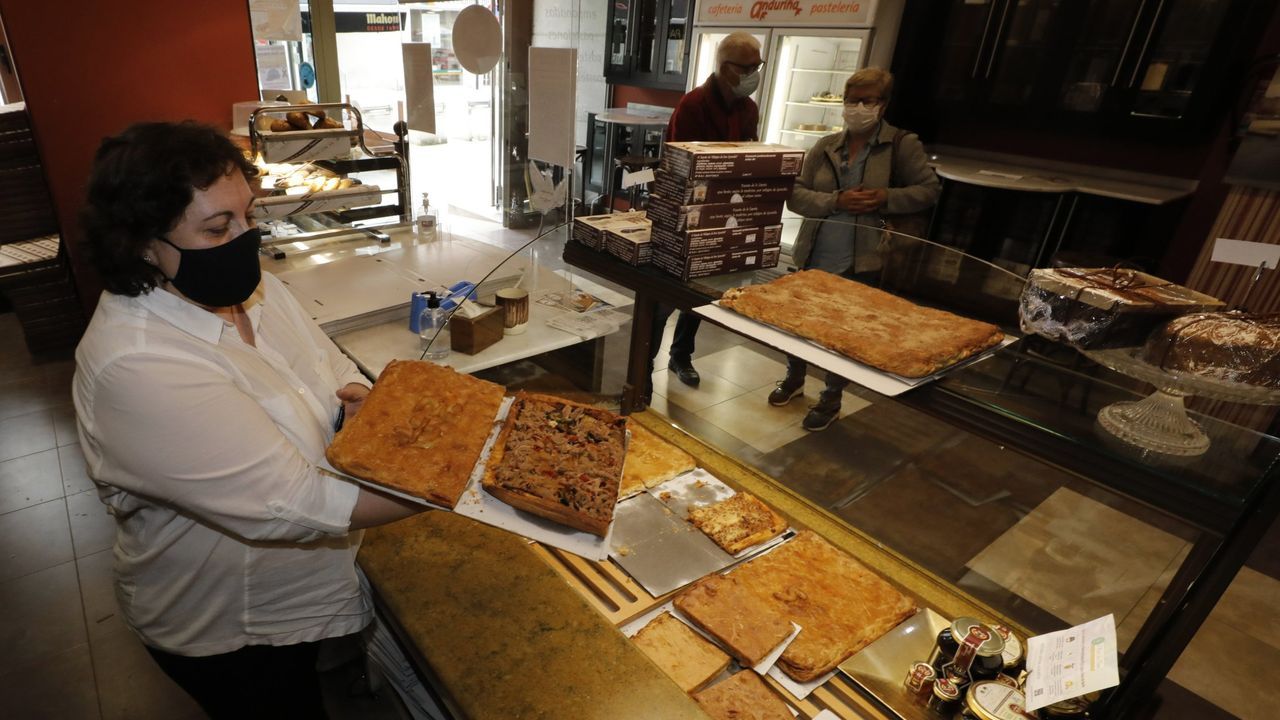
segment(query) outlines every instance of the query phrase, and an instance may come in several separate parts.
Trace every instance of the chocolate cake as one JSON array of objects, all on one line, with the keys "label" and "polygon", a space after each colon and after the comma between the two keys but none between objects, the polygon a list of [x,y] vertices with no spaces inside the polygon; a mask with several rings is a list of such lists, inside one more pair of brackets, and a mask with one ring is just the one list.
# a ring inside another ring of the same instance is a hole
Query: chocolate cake
[{"label": "chocolate cake", "polygon": [[1215,378],[1226,381],[1271,388],[1280,387],[1280,314],[1256,315],[1234,312],[1190,314],[1174,319],[1153,333],[1144,346],[1144,360],[1164,369]]}]

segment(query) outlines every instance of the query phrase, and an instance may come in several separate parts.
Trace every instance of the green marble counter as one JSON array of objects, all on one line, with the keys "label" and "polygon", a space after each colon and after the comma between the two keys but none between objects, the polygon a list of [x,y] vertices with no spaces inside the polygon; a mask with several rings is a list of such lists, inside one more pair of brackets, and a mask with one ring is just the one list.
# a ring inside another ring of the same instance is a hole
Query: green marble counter
[{"label": "green marble counter", "polygon": [[676,720],[707,717],[696,704],[528,548],[524,539],[451,513],[429,512],[400,522],[367,531],[358,559],[381,599],[413,646],[412,653],[442,685],[453,707],[467,718],[554,718],[558,720]]}]

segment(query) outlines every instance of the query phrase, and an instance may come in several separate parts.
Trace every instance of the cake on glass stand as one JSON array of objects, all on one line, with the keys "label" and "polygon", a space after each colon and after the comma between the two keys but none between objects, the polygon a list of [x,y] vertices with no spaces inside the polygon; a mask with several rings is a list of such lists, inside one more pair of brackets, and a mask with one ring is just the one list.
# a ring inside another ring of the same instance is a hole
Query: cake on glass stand
[{"label": "cake on glass stand", "polygon": [[1106,431],[1127,443],[1160,454],[1187,457],[1199,456],[1210,448],[1210,439],[1187,414],[1184,399],[1192,396],[1247,404],[1280,405],[1280,388],[1259,386],[1161,368],[1143,359],[1143,346],[1101,350],[1081,350],[1088,358],[1116,372],[1155,386],[1156,391],[1143,400],[1118,402],[1105,407],[1098,412],[1097,420]]}]

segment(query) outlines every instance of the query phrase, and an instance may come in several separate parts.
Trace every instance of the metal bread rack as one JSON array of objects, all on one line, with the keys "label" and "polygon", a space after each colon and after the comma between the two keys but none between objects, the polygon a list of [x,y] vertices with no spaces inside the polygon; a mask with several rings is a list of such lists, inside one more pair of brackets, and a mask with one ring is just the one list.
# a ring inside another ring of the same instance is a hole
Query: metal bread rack
[{"label": "metal bread rack", "polygon": [[[386,244],[390,237],[372,227],[354,227],[353,223],[393,216],[401,225],[412,222],[407,125],[401,121],[393,126],[396,136],[390,152],[376,153],[366,145],[364,124],[360,110],[348,103],[318,103],[261,107],[252,112],[248,122],[250,143],[255,159],[268,163],[308,163],[341,178],[353,173],[394,169],[397,187],[393,189],[356,185],[340,190],[321,190],[298,195],[259,198],[256,204],[266,217],[272,219],[286,218],[303,232],[275,237],[264,233],[263,253],[278,258],[284,257],[283,243],[322,241],[340,241],[354,237],[372,237]],[[291,112],[332,117],[337,114],[343,123],[343,127],[302,129],[276,132],[259,130],[259,115],[283,117]],[[382,196],[395,192],[396,203],[381,203]]]}]

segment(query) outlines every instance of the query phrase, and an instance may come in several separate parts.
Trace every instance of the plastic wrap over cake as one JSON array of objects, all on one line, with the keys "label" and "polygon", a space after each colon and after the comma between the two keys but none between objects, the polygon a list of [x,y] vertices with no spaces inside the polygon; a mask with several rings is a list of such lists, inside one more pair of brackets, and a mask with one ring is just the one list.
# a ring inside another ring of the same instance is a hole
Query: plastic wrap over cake
[{"label": "plastic wrap over cake", "polygon": [[1223,303],[1215,298],[1138,271],[1113,268],[1055,268],[1032,270],[1020,299],[1020,325],[1024,332],[1033,333],[1082,349],[1098,349],[1141,345],[1155,328],[1174,316],[1222,308]]},{"label": "plastic wrap over cake", "polygon": [[1259,315],[1234,312],[1188,314],[1170,321],[1151,335],[1144,347],[1143,360],[1164,370],[1215,378],[1225,381],[1270,388],[1280,387],[1280,314]]}]

